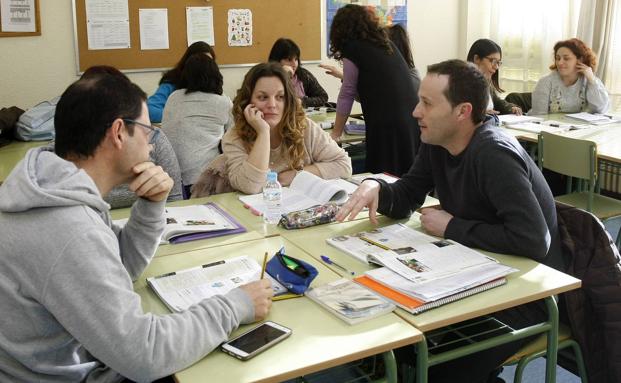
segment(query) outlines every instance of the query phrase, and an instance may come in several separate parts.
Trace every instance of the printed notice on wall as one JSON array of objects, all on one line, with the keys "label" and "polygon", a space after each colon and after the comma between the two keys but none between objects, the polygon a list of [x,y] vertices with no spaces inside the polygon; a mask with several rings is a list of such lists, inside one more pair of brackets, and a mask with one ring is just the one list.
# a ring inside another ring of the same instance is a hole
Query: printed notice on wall
[{"label": "printed notice on wall", "polygon": [[0,0],[1,26],[1,32],[36,32],[35,17],[35,0]]},{"label": "printed notice on wall", "polygon": [[140,35],[141,50],[169,49],[168,22],[168,9],[139,9]]},{"label": "printed notice on wall", "polygon": [[87,24],[88,50],[117,49],[123,49],[130,48],[129,13],[127,0],[86,0],[86,14]]},{"label": "printed notice on wall", "polygon": [[187,36],[188,46],[197,41],[203,41],[212,46],[215,46],[213,16],[213,7],[186,7],[186,16]]},{"label": "printed notice on wall", "polygon": [[252,41],[253,30],[252,23],[252,13],[250,9],[228,9],[228,46],[252,46]]}]

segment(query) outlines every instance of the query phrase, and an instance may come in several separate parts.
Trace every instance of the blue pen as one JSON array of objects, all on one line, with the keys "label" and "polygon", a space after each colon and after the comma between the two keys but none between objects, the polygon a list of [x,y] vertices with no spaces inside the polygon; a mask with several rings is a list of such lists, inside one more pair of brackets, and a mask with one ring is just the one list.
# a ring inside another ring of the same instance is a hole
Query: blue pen
[{"label": "blue pen", "polygon": [[344,267],[336,263],[327,256],[323,255],[320,255],[321,259],[327,264],[332,265],[351,275],[355,275],[355,272],[351,271],[350,271]]}]

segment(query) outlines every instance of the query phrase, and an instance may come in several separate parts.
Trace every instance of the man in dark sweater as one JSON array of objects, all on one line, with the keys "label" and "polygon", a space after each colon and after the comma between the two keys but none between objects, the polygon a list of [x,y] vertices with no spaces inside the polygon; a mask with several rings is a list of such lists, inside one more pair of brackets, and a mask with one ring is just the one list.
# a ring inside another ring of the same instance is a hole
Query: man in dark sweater
[{"label": "man in dark sweater", "polygon": [[[371,221],[376,222],[376,211],[393,218],[406,218],[424,202],[426,195],[434,189],[441,204],[440,208],[422,208],[420,219],[423,229],[430,234],[455,240],[465,245],[490,251],[525,256],[553,266],[560,266],[561,254],[554,201],[546,181],[536,165],[515,139],[495,126],[493,120],[485,117],[488,93],[488,83],[476,67],[459,60],[449,60],[429,67],[419,91],[420,101],[412,114],[419,122],[422,143],[412,168],[402,179],[390,185],[381,180],[365,180],[336,216],[339,221],[356,216],[364,206],[368,206]],[[469,382],[486,382],[491,371],[497,367],[521,345],[517,342],[451,362],[456,368],[441,367],[433,381],[452,381],[455,373],[460,374],[459,381],[465,382],[462,368],[468,368]],[[547,316],[539,301],[531,304],[496,313],[496,317],[517,329],[541,321]]]}]

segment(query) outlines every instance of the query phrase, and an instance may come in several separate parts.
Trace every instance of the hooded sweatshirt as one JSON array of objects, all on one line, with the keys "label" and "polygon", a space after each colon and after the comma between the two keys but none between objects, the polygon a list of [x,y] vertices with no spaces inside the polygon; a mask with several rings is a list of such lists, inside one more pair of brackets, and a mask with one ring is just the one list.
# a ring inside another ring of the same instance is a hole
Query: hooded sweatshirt
[{"label": "hooded sweatshirt", "polygon": [[37,148],[29,151],[0,188],[0,307],[3,317],[0,323],[0,381],[25,382],[119,382],[125,377],[140,382],[153,380],[187,367],[204,356],[222,342],[241,323],[253,321],[254,311],[250,297],[240,289],[202,301],[185,312],[161,316],[143,312],[139,295],[133,291],[132,281],[140,275],[155,252],[164,224],[163,216],[164,202],[158,203],[139,198],[133,207],[129,221],[122,230],[111,223],[108,204],[104,202],[94,182],[87,173],[45,148]]}]

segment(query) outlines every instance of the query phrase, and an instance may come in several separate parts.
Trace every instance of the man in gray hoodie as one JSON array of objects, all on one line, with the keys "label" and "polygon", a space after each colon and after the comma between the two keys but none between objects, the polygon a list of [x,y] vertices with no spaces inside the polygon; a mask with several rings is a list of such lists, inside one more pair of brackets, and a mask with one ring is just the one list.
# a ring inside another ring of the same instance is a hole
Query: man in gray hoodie
[{"label": "man in gray hoodie", "polygon": [[[31,149],[0,188],[0,302],[3,318],[0,324],[0,381],[47,382],[87,381],[92,382],[117,382],[127,378],[137,381],[149,381],[171,374],[196,362],[220,344],[241,323],[248,323],[265,317],[270,307],[272,291],[269,281],[261,280],[201,302],[183,313],[161,316],[143,312],[139,296],[133,291],[132,282],[142,273],[155,252],[164,224],[164,204],[173,182],[163,170],[149,162],[150,141],[157,132],[150,126],[144,92],[129,81],[108,75],[76,82],[65,91],[58,104],[55,117],[56,137],[55,153],[45,148]],[[127,182],[139,198],[133,207],[129,221],[122,230],[111,222],[108,204],[101,198],[114,187]]]}]

